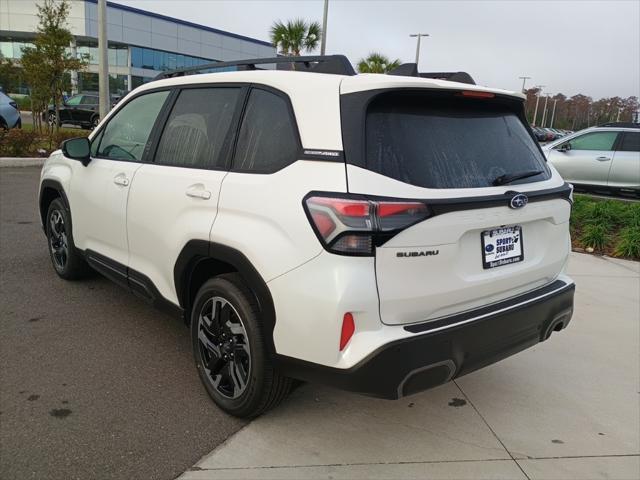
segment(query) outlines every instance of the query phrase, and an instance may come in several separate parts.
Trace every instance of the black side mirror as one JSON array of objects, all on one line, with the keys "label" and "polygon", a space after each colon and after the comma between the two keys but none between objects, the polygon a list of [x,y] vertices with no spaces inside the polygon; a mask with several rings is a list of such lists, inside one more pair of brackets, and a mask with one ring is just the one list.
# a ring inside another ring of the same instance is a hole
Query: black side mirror
[{"label": "black side mirror", "polygon": [[78,137],[76,138],[69,139],[62,142],[61,147],[63,154],[68,158],[81,161],[84,166],[87,166],[91,160],[90,155],[90,143],[87,137]]},{"label": "black side mirror", "polygon": [[557,150],[560,152],[565,153],[571,150],[571,144],[568,142],[559,147]]}]

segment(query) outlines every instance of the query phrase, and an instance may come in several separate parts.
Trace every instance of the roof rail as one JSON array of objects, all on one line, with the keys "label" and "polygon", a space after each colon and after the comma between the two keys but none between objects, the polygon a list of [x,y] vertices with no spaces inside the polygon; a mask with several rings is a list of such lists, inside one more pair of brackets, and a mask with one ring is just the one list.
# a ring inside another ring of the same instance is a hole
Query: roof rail
[{"label": "roof rail", "polygon": [[416,63],[405,63],[388,72],[389,75],[410,76],[417,77],[438,79],[462,83],[472,84],[475,85],[475,82],[469,74],[465,72],[419,72]]},{"label": "roof rail", "polygon": [[255,66],[259,65],[278,64],[276,65],[289,64],[292,70],[319,73],[345,75],[352,76],[357,74],[346,56],[342,55],[326,55],[324,56],[310,56],[261,58],[222,62],[213,62],[196,66],[162,72],[153,79],[156,80],[210,72],[202,72],[206,70],[227,69],[230,67],[239,67],[238,70],[260,70]]},{"label": "roof rail", "polygon": [[610,127],[631,128],[640,128],[640,123],[628,122],[608,122],[610,123],[605,123],[601,125],[598,125],[598,127]]}]

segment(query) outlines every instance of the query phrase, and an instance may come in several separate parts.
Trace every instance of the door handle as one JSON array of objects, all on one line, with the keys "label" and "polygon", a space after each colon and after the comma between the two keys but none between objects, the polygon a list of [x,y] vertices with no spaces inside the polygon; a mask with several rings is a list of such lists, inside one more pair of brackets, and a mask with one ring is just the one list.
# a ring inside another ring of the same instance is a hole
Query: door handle
[{"label": "door handle", "polygon": [[115,177],[114,176],[113,182],[117,185],[123,186],[127,186],[129,185],[129,181],[124,174],[120,174]]},{"label": "door handle", "polygon": [[600,161],[604,162],[602,161],[608,161],[612,159],[609,157],[603,156],[599,156],[601,157],[597,157],[596,160]]},{"label": "door handle", "polygon": [[202,199],[207,200],[211,198],[211,192],[204,189],[204,186],[200,185],[198,186],[193,186],[187,189],[185,193],[188,196],[194,198],[198,198]]}]

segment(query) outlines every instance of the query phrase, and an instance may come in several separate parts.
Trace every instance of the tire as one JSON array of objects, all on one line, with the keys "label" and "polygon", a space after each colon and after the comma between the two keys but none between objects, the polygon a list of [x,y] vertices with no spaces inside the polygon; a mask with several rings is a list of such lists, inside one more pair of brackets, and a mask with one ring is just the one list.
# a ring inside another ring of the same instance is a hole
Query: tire
[{"label": "tire", "polygon": [[49,126],[53,126],[57,124],[58,127],[62,126],[61,125],[60,120],[56,121],[56,114],[52,112],[48,114],[47,122],[48,121]]},{"label": "tire", "polygon": [[90,269],[81,254],[76,248],[74,244],[71,229],[71,218],[69,212],[60,198],[56,198],[51,203],[48,209],[46,219],[46,231],[50,257],[55,271],[62,278],[66,280],[75,280],[86,276]]},{"label": "tire", "polygon": [[272,365],[264,337],[256,299],[238,274],[224,274],[209,280],[198,290],[191,314],[191,336],[196,367],[203,385],[212,399],[222,410],[236,417],[247,418],[255,417],[276,406],[285,398],[291,389],[292,380],[280,374]]}]

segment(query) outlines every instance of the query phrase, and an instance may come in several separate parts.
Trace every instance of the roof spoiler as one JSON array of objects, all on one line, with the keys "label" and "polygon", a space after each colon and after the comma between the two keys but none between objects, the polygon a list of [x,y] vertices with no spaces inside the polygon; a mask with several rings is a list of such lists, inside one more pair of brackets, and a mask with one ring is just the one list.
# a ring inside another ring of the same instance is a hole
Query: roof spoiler
[{"label": "roof spoiler", "polygon": [[286,70],[288,65],[291,70],[319,73],[345,75],[352,76],[357,74],[346,56],[342,55],[326,55],[324,56],[308,56],[290,57],[284,56],[269,58],[264,58],[222,62],[215,62],[163,72],[156,76],[155,80],[205,73],[209,73],[216,70],[225,69],[222,71],[228,71],[235,66],[237,70],[259,70],[258,65],[263,65],[276,64],[278,68],[282,65]]},{"label": "roof spoiler", "polygon": [[404,63],[387,73],[390,75],[409,76],[424,78],[430,78],[475,85],[476,84],[473,78],[466,72],[458,71],[460,72],[419,72],[416,63]]}]

